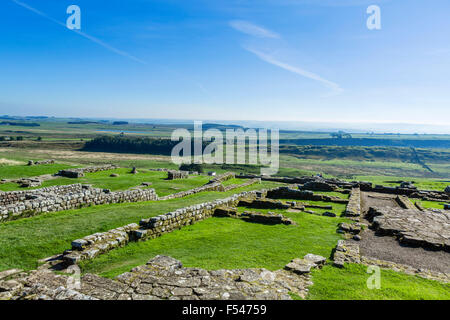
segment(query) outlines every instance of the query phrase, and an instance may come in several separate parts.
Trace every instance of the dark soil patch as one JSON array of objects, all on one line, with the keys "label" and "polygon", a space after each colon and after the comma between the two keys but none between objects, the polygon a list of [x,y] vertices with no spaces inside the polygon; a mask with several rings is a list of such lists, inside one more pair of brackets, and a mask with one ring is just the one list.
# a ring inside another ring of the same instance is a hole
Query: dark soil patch
[{"label": "dark soil patch", "polygon": [[407,265],[417,268],[421,268],[444,273],[450,273],[450,253],[443,251],[435,251],[429,250],[419,247],[410,247],[399,243],[394,237],[388,236],[377,236],[373,230],[367,229],[361,234],[361,241],[359,241],[360,251],[362,256],[370,257]]}]

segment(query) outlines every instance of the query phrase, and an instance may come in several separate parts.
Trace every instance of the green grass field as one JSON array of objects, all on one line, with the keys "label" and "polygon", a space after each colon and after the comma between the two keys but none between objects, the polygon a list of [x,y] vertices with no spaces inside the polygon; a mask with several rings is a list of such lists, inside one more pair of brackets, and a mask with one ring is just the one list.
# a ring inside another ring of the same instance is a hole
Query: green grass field
[{"label": "green grass field", "polygon": [[438,299],[446,300],[450,299],[450,285],[431,280],[425,279],[419,277],[382,269],[380,275],[380,289],[369,289],[367,286],[367,279],[372,275],[367,273],[367,267],[362,265],[352,264],[346,264],[344,268],[340,269],[329,265],[324,266],[322,270],[313,270],[312,275],[313,285],[310,289],[308,299],[315,300],[422,300],[429,299],[433,300]]},{"label": "green grass field", "polygon": [[73,167],[75,167],[70,165],[64,164],[54,163],[56,164],[35,165],[31,166],[24,165],[4,166],[0,166],[0,179],[15,179],[27,177],[32,177],[47,174],[54,174],[61,170]]},{"label": "green grass field", "polygon": [[[298,225],[264,225],[246,222],[239,219],[229,218],[211,218],[154,239],[144,242],[132,243],[122,248],[117,249],[81,265],[84,272],[92,272],[111,277],[130,270],[134,266],[144,264],[151,258],[159,254],[169,255],[182,261],[185,266],[199,267],[211,270],[224,268],[235,269],[239,268],[262,267],[272,270],[280,269],[292,259],[298,257],[302,257],[309,252],[329,257],[340,235],[335,232],[339,222],[345,221],[345,219],[316,216],[305,213],[289,213],[283,210],[260,210],[256,211],[281,213],[295,221]],[[239,208],[240,211],[256,209]]]},{"label": "green grass field", "polygon": [[412,177],[402,176],[404,177],[394,176],[387,176],[381,175],[383,176],[355,176],[355,180],[362,181],[367,181],[371,182],[375,185],[377,184],[381,185],[390,186],[399,186],[400,181],[413,181],[415,186],[419,189],[426,190],[432,190],[443,191],[446,187],[446,186],[450,185],[450,179],[432,179]]},{"label": "green grass field", "polygon": [[155,201],[125,204],[115,204],[95,206],[80,209],[49,213],[0,224],[0,271],[11,268],[34,269],[37,265],[37,260],[53,255],[61,253],[65,250],[70,248],[71,241],[98,232],[102,232],[131,223],[137,223],[141,219],[169,212],[178,208],[226,197],[238,192],[274,187],[279,184],[273,183],[262,183],[262,184],[245,187],[228,192],[204,192],[183,198],[164,201]]},{"label": "green grass field", "polygon": [[[272,270],[280,269],[292,259],[311,253],[329,257],[341,235],[336,232],[338,222],[348,221],[340,216],[346,205],[331,203],[336,218],[320,216],[326,209],[309,208],[318,215],[301,212],[237,208],[241,212],[246,210],[281,213],[296,222],[296,225],[263,225],[232,218],[211,218],[154,239],[142,242],[134,242],[81,264],[82,271],[113,277],[145,263],[159,253],[181,260],[186,267],[199,267],[207,269],[266,268]],[[69,119],[35,120],[40,123],[40,127],[0,126],[0,136],[7,138],[21,136],[23,141],[0,141],[0,179],[14,179],[55,173],[62,169],[112,163],[124,168],[88,174],[81,179],[56,178],[42,182],[42,187],[76,183],[91,184],[95,187],[113,190],[123,190],[140,185],[144,182],[151,182],[158,195],[163,196],[201,186],[212,178],[207,176],[192,176],[187,179],[166,181],[167,173],[147,170],[153,168],[179,169],[168,156],[148,154],[129,154],[90,152],[81,152],[84,142],[103,135],[118,135],[121,131],[127,136],[166,138],[180,125],[164,125],[142,124],[114,125],[110,123],[68,124]],[[80,209],[49,213],[0,224],[0,271],[12,268],[35,269],[39,260],[69,250],[71,241],[98,232],[102,232],[183,207],[225,197],[243,191],[275,187],[281,184],[265,182],[227,192],[205,192],[184,198],[165,201],[115,204],[88,207]],[[326,177],[337,177],[351,181],[359,180],[396,187],[402,181],[412,181],[420,189],[443,191],[450,183],[450,164],[444,160],[449,149],[426,149],[417,151],[433,172],[409,159],[395,159],[395,148],[388,154],[369,157],[353,157],[349,149],[327,147],[328,151],[313,155],[281,153],[278,176],[309,176],[321,173]],[[366,283],[369,276],[364,265],[348,264],[341,269],[328,264],[321,270],[312,270],[313,284],[307,299],[316,300],[342,299],[347,300],[374,299],[450,299],[450,285],[388,270],[381,270],[381,289],[368,289]],[[354,138],[433,140],[450,139],[450,135],[371,135],[362,133],[353,135]],[[259,165],[204,165],[204,171],[215,171],[219,174],[229,171],[260,174]],[[298,139],[329,138],[331,134],[324,132],[280,131],[280,139]],[[38,160],[55,159],[58,163],[49,165],[25,166],[28,159]],[[0,191],[24,190],[13,183],[0,184]],[[444,202],[419,201],[426,208],[442,208]],[[231,179],[224,182],[224,186],[245,183],[245,179]],[[348,195],[335,192],[316,192],[347,199]],[[139,174],[130,174],[131,167],[138,167]],[[300,201],[304,203],[330,205],[324,202]],[[111,173],[117,173],[119,177],[110,177]]]},{"label": "green grass field", "polygon": [[[167,176],[167,172],[156,172],[143,169],[138,169],[138,174],[131,174],[131,168],[121,168],[117,169],[91,173],[87,173],[85,177],[74,179],[61,177],[44,181],[40,187],[28,188],[33,189],[58,185],[64,185],[77,183],[90,184],[94,187],[109,189],[113,191],[120,190],[124,190],[141,185],[144,182],[152,182],[151,188],[154,188],[158,195],[162,196],[195,188],[207,183],[211,178],[207,176],[191,176],[187,179],[170,180],[166,180]],[[15,183],[5,183],[0,185],[0,190],[4,191],[25,190],[21,188]],[[38,172],[50,171],[54,168],[43,168]],[[118,177],[111,177],[112,172],[118,174]]]}]

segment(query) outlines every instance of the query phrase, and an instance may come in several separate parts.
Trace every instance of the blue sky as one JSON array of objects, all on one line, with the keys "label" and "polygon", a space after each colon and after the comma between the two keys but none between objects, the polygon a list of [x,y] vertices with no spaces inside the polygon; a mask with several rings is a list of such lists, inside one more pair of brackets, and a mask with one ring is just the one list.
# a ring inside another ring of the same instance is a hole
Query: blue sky
[{"label": "blue sky", "polygon": [[[1,0],[0,8],[0,114],[100,117],[154,118],[345,122],[399,122],[437,124],[447,124],[450,117],[450,2],[446,0],[384,0],[226,0],[194,0],[186,1],[164,0],[113,0],[105,1],[83,0]],[[66,8],[74,3],[81,8],[81,35],[64,27],[67,17]],[[380,5],[382,30],[371,30],[366,28],[367,7],[373,4]]]}]

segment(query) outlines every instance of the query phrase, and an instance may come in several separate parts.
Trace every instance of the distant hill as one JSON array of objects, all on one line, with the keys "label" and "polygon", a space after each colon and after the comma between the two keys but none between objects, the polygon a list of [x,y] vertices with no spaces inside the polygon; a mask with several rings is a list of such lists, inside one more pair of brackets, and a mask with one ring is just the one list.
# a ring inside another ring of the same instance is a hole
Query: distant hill
[{"label": "distant hill", "polygon": [[428,148],[450,148],[450,140],[444,140],[434,139],[430,140],[422,139],[418,140],[408,139],[388,139],[366,138],[328,138],[326,139],[280,139],[280,144],[287,145],[299,145],[306,146],[304,145],[321,146],[360,146],[401,147]]}]

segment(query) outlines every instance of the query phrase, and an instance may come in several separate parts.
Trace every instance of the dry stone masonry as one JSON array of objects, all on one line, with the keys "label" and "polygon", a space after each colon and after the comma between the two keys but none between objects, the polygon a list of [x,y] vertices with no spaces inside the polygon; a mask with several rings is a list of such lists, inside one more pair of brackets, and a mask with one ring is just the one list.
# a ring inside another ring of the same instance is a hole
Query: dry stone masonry
[{"label": "dry stone masonry", "polygon": [[217,207],[226,207],[236,205],[242,197],[249,198],[256,197],[256,192],[244,192],[227,198],[178,209],[172,212],[146,219],[142,219],[138,224],[132,224],[119,228],[110,230],[106,232],[94,234],[81,239],[74,240],[72,243],[72,249],[64,252],[61,258],[64,264],[75,264],[82,260],[91,259],[111,250],[125,245],[132,241],[142,241],[158,237],[164,234],[205,219],[213,215],[214,211]]},{"label": "dry stone masonry", "polygon": [[189,175],[189,172],[187,171],[183,171],[171,170],[166,172],[168,172],[168,175],[167,180],[185,179],[187,179]]},{"label": "dry stone masonry", "polygon": [[93,188],[79,184],[65,186],[58,186],[28,191],[22,191],[8,192],[0,195],[0,222],[3,222],[36,215],[47,212],[51,212],[74,209],[86,206],[126,202],[134,202],[155,200],[159,199],[154,189],[141,189],[137,188],[124,191],[111,192],[108,190]]},{"label": "dry stone masonry", "polygon": [[361,214],[361,197],[360,188],[352,188],[349,199],[344,215],[348,217],[359,218]]},{"label": "dry stone masonry", "polygon": [[57,175],[70,178],[77,178],[84,177],[85,173],[90,173],[109,170],[117,169],[118,167],[114,165],[110,164],[107,165],[95,166],[93,166],[84,168],[80,168],[61,170],[57,173]]},{"label": "dry stone masonry", "polygon": [[28,161],[27,165],[29,166],[36,165],[40,165],[53,164],[56,162],[52,159],[48,159],[50,160],[35,161],[31,160]]},{"label": "dry stone masonry", "polygon": [[216,183],[222,183],[227,180],[235,178],[235,173],[231,172],[227,172],[227,173],[222,174],[209,181],[209,183],[213,184]]},{"label": "dry stone masonry", "polygon": [[430,210],[422,211],[398,208],[382,208],[384,209],[371,208],[369,214],[369,219],[373,219],[373,227],[379,234],[386,235],[390,235],[394,236],[402,243],[415,246],[427,247],[437,250],[444,250],[450,253],[450,213],[443,210]]},{"label": "dry stone masonry", "polygon": [[288,225],[295,224],[291,219],[287,218],[280,214],[276,214],[271,212],[265,213],[249,211],[244,211],[243,213],[239,213],[236,208],[224,207],[219,207],[214,210],[214,217],[224,217],[239,218],[245,221],[250,222],[271,225],[279,224],[283,224]]},{"label": "dry stone masonry", "polygon": [[319,194],[315,194],[311,191],[307,190],[297,190],[287,187],[280,187],[269,191],[266,198],[279,199],[286,199],[303,200],[318,201],[339,203],[346,204],[350,201],[348,200],[339,198],[339,197],[325,195]]},{"label": "dry stone masonry", "polygon": [[[291,294],[305,298],[308,292],[308,288],[312,283],[308,272],[299,274],[298,272],[285,270],[270,271],[265,269],[241,269],[229,270],[223,269],[212,271],[196,268],[185,268],[180,261],[170,257],[158,255],[149,261],[146,265],[137,267],[112,279],[103,278],[96,275],[88,274],[81,277],[80,287],[70,288],[68,284],[74,282],[69,275],[56,274],[48,270],[42,269],[33,271],[28,274],[16,273],[12,280],[0,281],[0,288],[4,289],[0,294],[0,300],[161,300],[257,300],[291,300]],[[306,255],[304,259],[310,258],[315,267],[320,267],[322,262],[314,263],[314,255]]]}]

